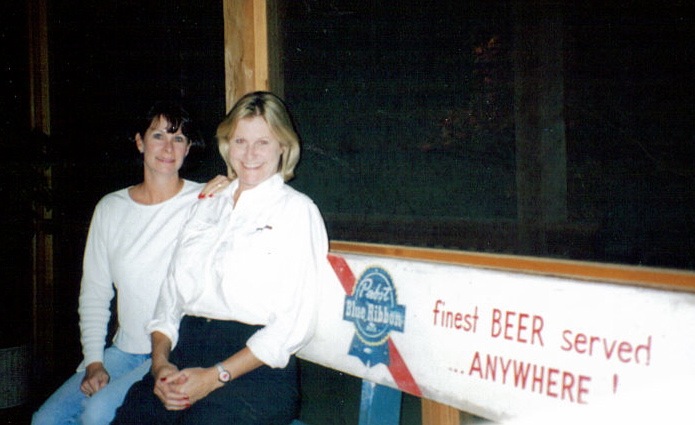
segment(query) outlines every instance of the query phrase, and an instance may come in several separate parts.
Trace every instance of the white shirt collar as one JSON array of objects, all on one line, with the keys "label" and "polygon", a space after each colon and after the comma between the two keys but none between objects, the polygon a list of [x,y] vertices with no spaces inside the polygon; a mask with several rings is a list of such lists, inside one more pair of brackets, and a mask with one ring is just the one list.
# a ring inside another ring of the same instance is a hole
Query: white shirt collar
[{"label": "white shirt collar", "polygon": [[[271,194],[284,185],[284,181],[279,172],[275,174],[253,188],[244,190],[239,197],[237,204],[255,203],[259,200],[266,200]],[[238,177],[230,185],[229,195],[231,198],[238,188],[239,184]]]}]

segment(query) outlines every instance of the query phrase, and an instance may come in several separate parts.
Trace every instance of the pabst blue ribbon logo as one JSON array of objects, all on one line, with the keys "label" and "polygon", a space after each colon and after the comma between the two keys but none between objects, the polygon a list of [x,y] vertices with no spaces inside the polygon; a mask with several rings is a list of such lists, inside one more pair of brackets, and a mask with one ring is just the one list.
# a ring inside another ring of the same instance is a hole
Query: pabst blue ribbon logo
[{"label": "pabst blue ribbon logo", "polygon": [[388,273],[380,267],[370,267],[362,274],[354,288],[352,295],[346,295],[343,320],[354,322],[356,333],[351,344],[349,354],[357,357],[368,366],[382,363],[388,366],[390,362],[387,342],[391,331],[404,332],[405,306],[398,305],[395,287]]}]

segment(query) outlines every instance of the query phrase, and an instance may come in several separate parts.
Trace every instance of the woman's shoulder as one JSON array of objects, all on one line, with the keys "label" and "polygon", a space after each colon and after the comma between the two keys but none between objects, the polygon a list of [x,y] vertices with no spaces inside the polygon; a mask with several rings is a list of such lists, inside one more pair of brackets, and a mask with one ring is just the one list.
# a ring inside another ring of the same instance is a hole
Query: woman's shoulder
[{"label": "woman's shoulder", "polygon": [[308,217],[314,220],[318,220],[322,217],[320,210],[313,200],[306,194],[286,184],[283,187],[284,200],[283,204],[284,213],[289,217],[295,217],[296,220],[300,217]]},{"label": "woman's shoulder", "polygon": [[[295,235],[313,235],[322,241],[325,237],[325,226],[322,215],[318,207],[312,199],[306,194],[286,184],[285,183],[283,190],[286,196],[282,211],[283,220],[288,223],[292,223],[292,231]],[[308,232],[306,231],[310,229],[314,229]],[[324,234],[324,237],[319,236]]]},{"label": "woman's shoulder", "polygon": [[206,183],[201,183],[185,179],[184,180],[184,185],[179,195],[185,197],[192,197],[196,199],[202,190]]},{"label": "woman's shoulder", "polygon": [[310,206],[315,206],[314,202],[309,196],[287,184],[284,184],[282,187],[283,194],[286,199],[288,203],[299,205]]},{"label": "woman's shoulder", "polygon": [[129,192],[130,187],[126,187],[109,193],[101,197],[97,204],[96,208],[101,208],[105,206],[112,206],[116,204],[123,203],[128,203],[130,200]]},{"label": "woman's shoulder", "polygon": [[92,217],[92,222],[107,223],[112,221],[116,217],[123,215],[133,203],[130,199],[128,192],[128,188],[123,188],[102,196],[95,205]]}]

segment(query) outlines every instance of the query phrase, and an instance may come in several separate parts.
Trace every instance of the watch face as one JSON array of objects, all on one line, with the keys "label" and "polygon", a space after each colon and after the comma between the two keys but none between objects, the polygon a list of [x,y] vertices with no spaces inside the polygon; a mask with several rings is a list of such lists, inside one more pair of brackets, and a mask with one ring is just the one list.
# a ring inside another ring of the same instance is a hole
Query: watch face
[{"label": "watch face", "polygon": [[222,383],[226,383],[230,381],[231,379],[231,375],[221,364],[217,364],[216,367],[218,371],[218,378]]}]

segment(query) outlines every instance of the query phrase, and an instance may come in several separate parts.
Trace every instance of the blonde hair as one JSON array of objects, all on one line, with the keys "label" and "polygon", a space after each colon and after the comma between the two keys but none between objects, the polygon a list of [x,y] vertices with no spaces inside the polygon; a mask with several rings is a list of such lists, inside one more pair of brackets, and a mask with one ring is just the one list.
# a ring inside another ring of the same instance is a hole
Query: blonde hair
[{"label": "blonde hair", "polygon": [[227,165],[228,177],[236,179],[236,174],[229,163],[228,154],[229,143],[239,121],[246,118],[261,117],[267,122],[273,135],[277,137],[283,151],[278,168],[285,182],[291,180],[294,176],[294,169],[300,159],[300,142],[291,117],[283,101],[275,95],[269,92],[258,91],[247,94],[240,98],[226,116],[224,120],[218,125],[216,135],[220,154]]}]

